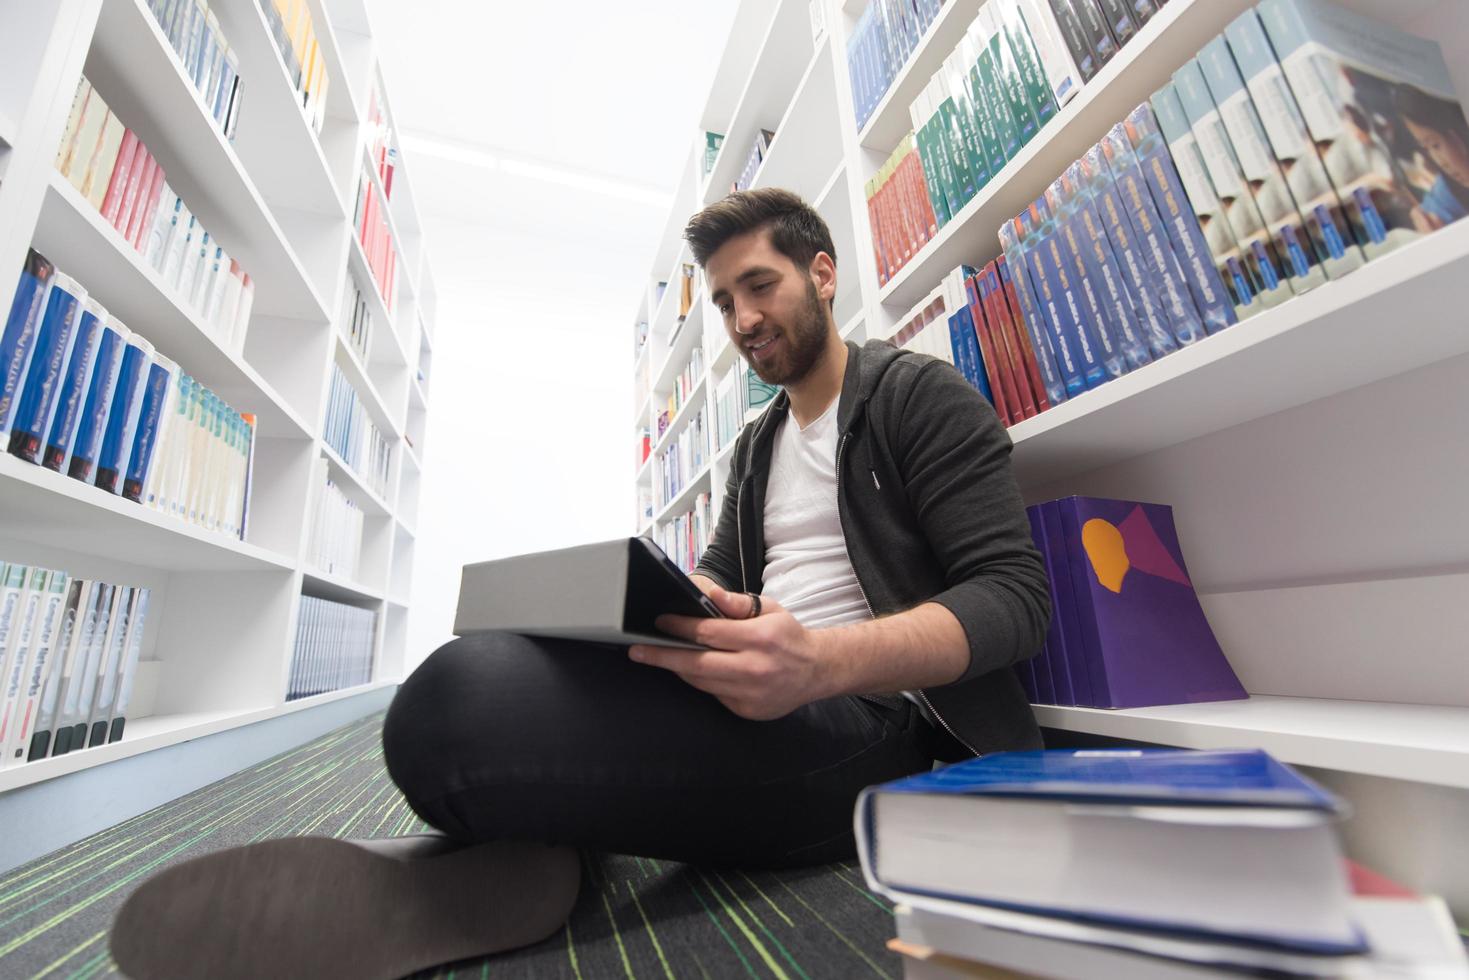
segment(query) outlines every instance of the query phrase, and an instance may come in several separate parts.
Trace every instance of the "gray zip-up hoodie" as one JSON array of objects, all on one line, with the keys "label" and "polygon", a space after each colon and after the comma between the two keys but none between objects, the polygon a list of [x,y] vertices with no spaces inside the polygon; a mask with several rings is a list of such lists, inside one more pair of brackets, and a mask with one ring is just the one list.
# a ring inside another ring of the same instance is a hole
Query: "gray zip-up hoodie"
[{"label": "gray zip-up hoodie", "polygon": [[[1039,652],[1051,614],[1047,580],[1011,470],[1009,438],[985,398],[948,363],[873,340],[861,348],[849,342],[838,419],[837,480],[838,510],[848,554],[862,592],[874,616],[893,614],[932,600],[951,610],[967,633],[971,663],[958,681],[918,692],[950,732],[975,754],[1042,746],[1037,724],[1012,666]],[[763,514],[775,432],[789,408],[788,395],[782,391],[760,418],[745,427],[738,438],[715,536],[695,570],[732,591],[761,592],[765,563]]]}]

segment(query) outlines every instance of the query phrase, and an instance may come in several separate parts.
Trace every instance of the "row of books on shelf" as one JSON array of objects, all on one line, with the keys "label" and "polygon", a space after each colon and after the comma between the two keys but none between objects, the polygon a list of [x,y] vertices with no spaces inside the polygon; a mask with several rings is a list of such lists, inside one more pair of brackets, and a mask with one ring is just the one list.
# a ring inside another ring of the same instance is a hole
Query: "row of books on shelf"
[{"label": "row of books on shelf", "polygon": [[653,424],[657,439],[661,439],[671,424],[687,404],[692,393],[705,378],[705,357],[702,345],[697,344],[691,349],[689,361],[673,380],[673,386],[663,405],[657,409]]},{"label": "row of books on shelf", "polygon": [[323,440],[377,494],[386,498],[392,457],[392,443],[373,421],[357,392],[343,373],[339,365],[333,362],[322,435]]},{"label": "row of books on shelf", "polygon": [[[1194,60],[1057,178],[1036,201],[998,230],[1015,290],[1010,310],[1025,327],[1016,340],[1038,365],[1045,402],[1052,406],[1330,280],[1469,212],[1469,191],[1423,147],[1469,138],[1438,47],[1321,0],[1269,0],[1240,16]],[[1044,408],[1032,375],[1005,380],[1006,360],[1002,350],[984,372],[999,413],[1010,423],[1029,416],[1027,401]],[[984,338],[982,316],[970,314]]]},{"label": "row of books on shelf", "polygon": [[191,313],[230,350],[240,350],[253,305],[255,285],[236,260],[232,259],[167,182],[163,169],[134,131],[127,129],[85,77],[76,92],[56,159],[56,169],[74,185],[156,273],[178,304]]},{"label": "row of books on shelf", "polygon": [[398,159],[397,141],[387,114],[386,104],[379,77],[374,74],[370,92],[365,135],[368,154],[373,164],[377,169],[379,179],[383,187],[384,197],[390,201],[393,190],[393,181]]},{"label": "row of books on shelf", "polygon": [[730,189],[731,193],[749,189],[753,184],[755,177],[769,152],[776,135],[773,130],[762,129],[757,134],[752,144],[741,172],[731,183]]},{"label": "row of books on shelf", "polygon": [[245,537],[251,487],[255,418],[238,413],[105,310],[79,284],[33,250],[29,254],[0,339],[0,367],[4,372],[4,387],[0,391],[0,434],[12,454],[208,530],[237,538]]},{"label": "row of books on shelf", "polygon": [[343,292],[343,308],[340,321],[340,330],[348,345],[358,356],[364,364],[368,361],[373,327],[373,319],[370,305],[355,277],[349,274],[346,287]]},{"label": "row of books on shelf", "polygon": [[710,460],[709,433],[707,426],[708,405],[697,411],[666,449],[654,455],[652,482],[658,493],[658,507],[664,507],[676,497]]},{"label": "row of books on shelf", "polygon": [[693,571],[712,537],[714,517],[711,511],[710,493],[702,492],[696,496],[691,509],[687,512],[673,517],[655,531],[654,540],[668,557],[686,574]]},{"label": "row of books on shelf", "polygon": [[1027,507],[1034,543],[1044,558],[1052,605],[1052,618],[1042,652],[1015,667],[1031,703],[1102,708],[1119,708],[1244,699],[1248,696],[1211,630],[1187,571],[1171,508],[1163,504],[1074,496]]},{"label": "row of books on shelf", "polygon": [[274,42],[282,58],[305,118],[315,133],[320,134],[325,122],[325,107],[330,81],[310,8],[310,0],[259,0]]},{"label": "row of books on shelf", "polygon": [[855,814],[859,858],[868,887],[895,902],[896,950],[909,980],[989,976],[1124,977],[1134,980],[1240,977],[1462,976],[1469,971],[1464,950],[1443,900],[1414,892],[1345,858],[1336,827],[1350,812],[1344,801],[1260,749],[1202,751],[1128,748],[995,753],[863,790]]},{"label": "row of books on shelf", "polygon": [[372,679],[374,646],[377,616],[373,610],[303,594],[300,604],[296,636],[290,670],[286,701],[300,699],[368,683]]},{"label": "row of books on shelf", "polygon": [[305,555],[307,564],[321,572],[354,580],[358,577],[362,549],[364,514],[360,507],[338,487],[331,478],[329,465],[325,457],[315,460],[311,499],[308,504],[308,532]]},{"label": "row of books on shelf", "polygon": [[192,83],[206,110],[227,139],[233,139],[240,112],[242,81],[239,71],[238,56],[228,42],[215,15],[206,0],[149,0],[149,9],[177,57],[185,77]]},{"label": "row of books on shelf", "polygon": [[147,587],[115,585],[68,575],[63,571],[18,563],[0,563],[0,720],[0,768],[118,741],[122,736],[142,646],[150,591]]},{"label": "row of books on shelf", "polygon": [[704,135],[704,148],[702,156],[702,174],[706,179],[712,171],[716,162],[725,138],[723,134],[715,133],[706,131]]},{"label": "row of books on shelf", "polygon": [[857,128],[863,127],[941,9],[942,0],[871,0],[857,20],[847,41],[847,56]]},{"label": "row of books on shelf", "polygon": [[386,212],[386,205],[374,187],[369,174],[364,170],[359,181],[354,217],[354,229],[365,255],[369,269],[381,296],[390,311],[393,307],[395,294],[397,263],[397,249],[393,240]]}]

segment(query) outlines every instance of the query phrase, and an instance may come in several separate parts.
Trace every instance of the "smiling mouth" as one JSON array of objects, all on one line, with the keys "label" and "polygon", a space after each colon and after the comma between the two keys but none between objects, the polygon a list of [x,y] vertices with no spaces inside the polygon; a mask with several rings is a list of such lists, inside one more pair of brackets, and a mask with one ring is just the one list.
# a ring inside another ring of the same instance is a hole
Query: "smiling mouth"
[{"label": "smiling mouth", "polygon": [[761,358],[769,354],[778,339],[778,335],[773,335],[764,341],[758,344],[747,346],[747,349],[752,357]]}]

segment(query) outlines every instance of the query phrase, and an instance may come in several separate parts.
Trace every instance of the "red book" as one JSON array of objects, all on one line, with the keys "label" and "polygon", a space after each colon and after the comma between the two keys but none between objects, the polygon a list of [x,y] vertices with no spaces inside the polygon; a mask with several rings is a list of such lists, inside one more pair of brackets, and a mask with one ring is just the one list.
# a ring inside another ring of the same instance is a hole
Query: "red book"
[{"label": "red book", "polygon": [[983,283],[979,275],[965,278],[964,284],[977,339],[983,360],[985,373],[990,385],[996,411],[1004,425],[1013,424],[1014,416],[1012,409],[1013,398],[1007,395],[1000,370],[1000,359],[993,345],[992,336],[989,331],[983,301]]},{"label": "red book", "polygon": [[921,165],[916,151],[909,153],[904,159],[901,170],[912,212],[918,232],[920,248],[933,238],[936,231],[932,224],[929,213],[925,213],[926,191],[921,186]]},{"label": "red book", "polygon": [[930,239],[936,237],[938,232],[938,226],[936,214],[929,196],[925,174],[919,155],[915,152],[913,156],[913,162],[911,174],[915,194],[920,206],[920,212],[928,229],[928,235]]},{"label": "red book", "polygon": [[892,219],[892,190],[890,182],[884,182],[878,191],[877,197],[879,209],[884,257],[891,277],[896,275],[903,265],[901,251],[897,245],[895,231]]},{"label": "red book", "polygon": [[139,144],[136,134],[130,130],[125,130],[101,210],[104,219],[116,227],[118,218]]},{"label": "red book", "polygon": [[1025,372],[1036,400],[1038,412],[1042,412],[1052,407],[1044,387],[1039,370],[1035,352],[1030,341],[1030,332],[1024,321],[1015,286],[1005,259],[1003,255],[994,260],[1005,295],[1011,323],[1019,340],[1019,346],[1025,366]]},{"label": "red book", "polygon": [[876,186],[869,185],[872,192],[866,200],[875,264],[879,285],[884,285],[889,279],[888,270],[883,253],[881,240],[882,236],[877,205]]},{"label": "red book", "polygon": [[984,310],[990,345],[994,351],[997,363],[996,372],[1000,385],[1004,392],[1011,424],[1017,423],[1025,418],[1023,404],[1000,328],[1000,318],[995,306],[998,286],[997,279],[990,278],[991,266],[987,265],[976,274],[980,303]]},{"label": "red book", "polygon": [[137,229],[147,205],[146,196],[151,188],[154,174],[157,170],[157,162],[140,141],[138,157],[135,162],[128,189],[120,212],[118,226],[127,240],[132,244],[137,234]]},{"label": "red book", "polygon": [[1008,313],[1008,308],[995,264],[992,260],[985,268],[983,274],[989,289],[990,310],[991,322],[1015,392],[1016,392],[1020,418],[1031,418],[1037,414],[1036,403],[1027,378]]},{"label": "red book", "polygon": [[154,161],[155,165],[151,182],[149,186],[144,206],[141,210],[141,217],[137,223],[136,234],[130,238],[134,246],[140,252],[144,249],[149,231],[153,225],[160,202],[162,186],[165,178],[164,169]]}]

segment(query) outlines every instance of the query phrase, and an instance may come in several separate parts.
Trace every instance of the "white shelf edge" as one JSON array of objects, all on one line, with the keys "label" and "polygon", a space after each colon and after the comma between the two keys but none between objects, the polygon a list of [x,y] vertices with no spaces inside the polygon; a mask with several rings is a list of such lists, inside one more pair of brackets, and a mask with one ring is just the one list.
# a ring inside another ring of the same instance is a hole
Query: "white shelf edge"
[{"label": "white shelf edge", "polygon": [[363,496],[371,507],[373,516],[385,516],[392,517],[394,513],[380,493],[369,487],[363,478],[323,439],[319,444],[323,454],[334,467],[339,470],[354,492]]},{"label": "white shelf edge", "polygon": [[308,581],[324,591],[338,593],[354,598],[372,601],[382,601],[384,597],[383,590],[375,589],[349,577],[324,571],[307,563],[302,568],[303,580]]},{"label": "white shelf edge", "polygon": [[[0,481],[11,479],[24,483],[42,492],[70,501],[95,513],[109,513],[129,527],[189,542],[188,547],[196,547],[242,559],[242,564],[257,564],[269,570],[291,571],[296,567],[293,559],[265,548],[174,519],[148,507],[68,476],[5,453],[0,455]],[[25,509],[14,497],[7,494],[6,512],[13,513]],[[123,553],[93,552],[107,555],[119,561],[148,564],[135,557],[130,559]],[[221,567],[212,564],[192,567]]]},{"label": "white shelf edge", "polygon": [[712,459],[704,464],[687,482],[685,486],[665,505],[655,513],[652,525],[661,524],[690,505],[700,488],[701,483],[705,484],[704,489],[711,489],[708,485],[711,479]]},{"label": "white shelf edge", "polygon": [[369,414],[375,416],[374,421],[396,440],[401,439],[405,425],[396,422],[357,352],[353,349],[339,329],[332,327],[335,349],[341,352],[353,377],[348,377],[360,397],[365,397],[370,403]]},{"label": "white shelf edge", "polygon": [[1262,748],[1288,763],[1469,789],[1469,708],[1257,695],[1246,700],[1114,710],[1040,705],[1032,706],[1038,722],[1045,727],[1188,748]]},{"label": "white shelf edge", "polygon": [[829,32],[817,42],[792,95],[774,130],[775,136],[772,140],[763,159],[752,176],[750,188],[759,188],[765,186],[762,179],[772,158],[776,158],[781,140],[781,134],[786,131],[788,122],[796,112],[815,77],[823,55],[832,45],[831,36]]},{"label": "white shelf edge", "polygon": [[252,724],[398,684],[398,680],[377,680],[365,684],[268,707],[143,717],[127,720],[123,738],[116,742],[28,763],[0,771],[0,794],[6,792],[97,767],[111,762]]}]

